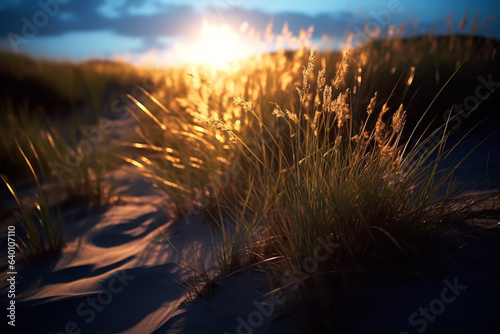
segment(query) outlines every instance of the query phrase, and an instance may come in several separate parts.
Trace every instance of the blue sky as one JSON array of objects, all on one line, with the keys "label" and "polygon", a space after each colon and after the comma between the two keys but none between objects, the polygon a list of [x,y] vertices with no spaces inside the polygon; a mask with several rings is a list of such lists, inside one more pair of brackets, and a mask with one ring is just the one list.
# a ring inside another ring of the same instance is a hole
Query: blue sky
[{"label": "blue sky", "polygon": [[[67,59],[78,61],[93,58],[111,59],[126,55],[125,59],[136,61],[145,55],[159,54],[175,62],[175,45],[189,42],[199,38],[203,18],[215,25],[225,24],[237,30],[245,20],[258,33],[263,33],[268,23],[273,20],[273,33],[280,33],[284,22],[288,22],[290,31],[296,34],[314,24],[313,39],[317,40],[326,35],[340,43],[348,31],[366,31],[367,24],[372,28],[380,28],[383,33],[391,25],[409,24],[409,34],[425,33],[433,29],[438,33],[445,33],[449,23],[453,19],[453,32],[457,31],[459,23],[466,11],[469,19],[464,31],[468,34],[477,15],[481,27],[478,34],[500,39],[500,6],[497,0],[435,0],[431,1],[425,0],[315,0],[297,1],[265,0],[72,0],[1,0],[0,5],[0,48],[46,58]],[[494,15],[499,16],[487,26],[483,24]]]}]

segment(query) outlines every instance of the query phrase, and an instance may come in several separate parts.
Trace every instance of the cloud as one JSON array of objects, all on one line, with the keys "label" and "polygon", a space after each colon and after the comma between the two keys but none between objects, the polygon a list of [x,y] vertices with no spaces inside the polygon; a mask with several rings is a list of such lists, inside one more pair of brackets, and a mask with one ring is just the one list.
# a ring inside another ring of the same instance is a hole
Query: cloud
[{"label": "cloud", "polygon": [[257,11],[247,11],[240,9],[234,9],[227,21],[231,22],[235,25],[239,25],[243,21],[248,21],[251,27],[261,27],[262,31],[272,19],[273,25],[273,33],[279,33],[285,23],[288,23],[288,27],[295,35],[299,34],[300,30],[305,30],[310,26],[314,26],[314,36],[321,36],[325,34],[333,34],[342,33],[348,25],[356,21],[354,14],[347,12],[340,12],[333,14],[322,14],[312,16],[300,13],[292,12],[282,12],[272,15]]},{"label": "cloud", "polygon": [[[251,10],[234,7],[230,10],[221,12],[209,7],[205,14],[200,13],[196,8],[184,5],[169,5],[154,0],[149,7],[144,6],[144,1],[134,0],[111,1],[101,0],[88,0],[86,1],[70,1],[66,4],[60,6],[59,14],[50,19],[47,25],[39,29],[38,36],[49,36],[60,35],[71,32],[86,32],[102,30],[110,31],[119,35],[150,39],[163,36],[189,38],[198,33],[201,26],[202,17],[207,16],[213,21],[222,21],[236,28],[244,21],[249,22],[250,26],[262,32],[270,21],[274,22],[274,33],[278,33],[286,21],[291,31],[298,34],[301,29],[306,29],[311,25],[315,25],[315,34],[319,36],[325,34],[340,33],[357,18],[350,12],[340,12],[332,15],[324,14],[312,16],[295,12],[284,12],[269,14],[259,10]],[[5,36],[11,32],[21,35],[21,30],[24,23],[20,20],[24,17],[32,22],[33,15],[42,9],[35,0],[19,3],[14,2],[9,6],[0,10],[0,19],[3,23],[0,27],[0,36]]]},{"label": "cloud", "polygon": [[[290,31],[295,35],[312,25],[314,26],[313,38],[320,38],[324,35],[340,38],[346,31],[363,30],[366,22],[376,20],[370,12],[364,11],[354,13],[355,8],[332,11],[314,15],[293,11],[277,11],[269,14],[260,8],[255,9],[227,6],[221,9],[213,6],[201,5],[193,0],[178,1],[154,0],[88,0],[84,1],[70,0],[44,0],[38,1],[24,0],[3,0],[0,10],[0,46],[4,45],[8,34],[12,32],[21,36],[24,23],[23,20],[33,22],[33,16],[43,10],[39,3],[67,3],[58,5],[58,14],[49,18],[48,23],[38,29],[36,37],[41,39],[62,37],[71,34],[93,33],[97,36],[99,32],[106,32],[107,36],[117,36],[121,42],[124,36],[136,40],[140,39],[142,43],[133,49],[149,50],[156,47],[165,48],[162,38],[191,40],[197,37],[204,17],[208,18],[211,23],[225,23],[238,30],[242,22],[247,21],[250,27],[262,34],[269,22],[273,21],[273,33],[278,34],[286,21]],[[390,24],[400,24],[418,16],[418,10],[408,5],[402,13],[391,17]],[[419,31],[428,31],[437,21],[442,33],[446,26],[445,18],[423,17],[428,19],[419,23]],[[499,19],[480,33],[497,36],[500,30]],[[385,10],[385,2],[376,12]],[[284,1],[281,8],[288,8]],[[440,7],[443,12],[444,7]]]},{"label": "cloud", "polygon": [[[142,38],[142,49],[147,50],[154,47],[165,47],[160,38],[176,38],[191,39],[197,37],[201,29],[202,17],[209,17],[213,21],[221,21],[232,26],[237,30],[243,21],[248,21],[251,27],[262,33],[270,21],[274,22],[274,33],[279,33],[284,23],[289,22],[289,28],[294,34],[298,34],[301,29],[306,29],[311,25],[315,25],[315,34],[319,36],[326,34],[344,32],[345,26],[352,17],[351,13],[338,13],[334,15],[322,15],[310,16],[300,13],[288,12],[269,14],[259,10],[247,10],[235,7],[221,15],[216,10],[207,8],[203,14],[198,8],[184,5],[170,5],[153,0],[153,7],[144,7],[144,1],[134,0],[109,1],[103,0],[70,1],[66,4],[59,4],[56,15],[49,17],[47,24],[38,28],[36,38],[43,39],[61,37],[61,41],[66,40],[68,35],[77,36],[82,33],[91,33],[106,32],[107,36],[114,35],[118,37]],[[10,32],[21,36],[26,21],[34,22],[34,15],[44,10],[37,2],[33,1],[16,2],[12,1],[0,10],[0,19],[3,23],[0,27],[0,36],[6,38]],[[41,0],[45,3],[57,3],[50,0]]]},{"label": "cloud", "polygon": [[[128,12],[137,1],[129,0],[121,7],[115,8],[118,15],[112,17],[105,13],[110,11],[102,10],[106,3],[100,0],[89,0],[87,1],[70,1],[66,4],[60,4],[58,14],[49,19],[48,23],[38,30],[37,37],[60,35],[71,32],[85,32],[105,30],[121,35],[133,37],[143,37],[148,38],[162,36],[188,36],[193,33],[193,29],[199,28],[202,19],[190,6],[164,6],[154,14],[144,16],[144,8],[141,16]],[[23,17],[33,23],[33,15],[43,10],[37,2],[31,1],[2,8],[0,12],[0,36],[7,36],[10,32],[22,35]]]}]

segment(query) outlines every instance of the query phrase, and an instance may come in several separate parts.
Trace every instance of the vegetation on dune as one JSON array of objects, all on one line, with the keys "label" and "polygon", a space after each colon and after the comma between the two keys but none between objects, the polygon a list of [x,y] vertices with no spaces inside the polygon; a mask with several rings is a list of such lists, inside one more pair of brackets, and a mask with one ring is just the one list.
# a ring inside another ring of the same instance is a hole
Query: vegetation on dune
[{"label": "vegetation on dune", "polygon": [[[67,203],[96,207],[111,202],[111,186],[106,173],[117,165],[108,152],[110,142],[99,110],[106,97],[110,100],[114,96],[108,92],[110,86],[119,85],[123,89],[139,82],[140,72],[128,65],[108,62],[88,62],[81,64],[60,63],[30,59],[24,56],[1,53],[2,64],[0,71],[2,82],[0,122],[3,135],[0,141],[0,154],[2,158],[0,173],[4,181],[0,185],[2,200],[0,218],[5,219],[15,214],[22,228],[18,246],[25,257],[32,260],[51,252],[58,252],[64,244],[63,215],[55,214],[57,206]],[[20,184],[34,184],[36,189],[35,196],[22,194]],[[80,106],[85,99],[93,105],[89,108]],[[17,211],[11,210],[17,202]]]},{"label": "vegetation on dune", "polygon": [[[498,42],[461,36],[406,39],[393,38],[366,44],[344,53],[306,51],[305,47],[296,52],[281,51],[244,60],[241,66],[223,70],[196,68],[188,71],[184,68],[169,69],[162,74],[161,85],[154,91],[138,87],[129,95],[126,109],[136,121],[136,141],[110,144],[104,140],[90,154],[83,156],[66,174],[54,167],[54,162],[62,162],[71,148],[76,152],[85,127],[77,127],[79,117],[73,116],[73,128],[68,131],[61,124],[32,113],[32,104],[6,103],[2,126],[19,144],[0,140],[1,153],[11,158],[11,167],[0,171],[10,177],[16,165],[27,163],[38,189],[37,223],[6,176],[3,180],[19,205],[20,221],[32,245],[20,245],[25,254],[43,253],[41,244],[49,242],[51,248],[60,249],[62,229],[50,211],[40,184],[59,180],[70,198],[101,203],[107,198],[105,177],[108,148],[123,161],[135,166],[140,174],[156,183],[175,205],[176,214],[186,222],[201,214],[213,221],[218,236],[214,246],[218,261],[216,272],[204,267],[201,254],[181,255],[186,269],[195,275],[189,287],[195,295],[211,293],[218,275],[230,275],[250,267],[265,267],[272,289],[290,292],[297,305],[319,304],[326,318],[336,319],[340,316],[335,302],[339,284],[358,282],[367,272],[411,272],[411,264],[436,233],[457,221],[486,214],[477,207],[493,199],[493,208],[498,209],[498,191],[483,196],[463,194],[464,187],[456,184],[454,174],[459,165],[446,169],[441,168],[443,160],[464,153],[457,150],[465,135],[481,120],[487,120],[479,127],[484,130],[499,116],[486,113],[499,97],[493,90],[470,110],[447,112],[452,105],[468,94],[473,94],[477,85],[470,79],[499,72]],[[69,91],[45,72],[51,70],[58,79],[65,70],[75,73],[108,65],[106,85],[111,84],[119,66],[88,63],[79,68],[66,65],[55,68],[20,57],[19,64],[28,63],[31,69],[14,71],[10,75],[39,73],[61,97],[60,101],[76,101],[89,93]],[[100,104],[100,93],[91,94],[96,105]],[[308,261],[321,252],[321,260]],[[39,226],[56,226],[43,232]],[[467,120],[458,128],[457,119]],[[472,45],[477,46],[475,52],[468,52]]]},{"label": "vegetation on dune", "polygon": [[[13,184],[5,175],[0,176],[15,200],[19,209],[16,213],[16,217],[25,234],[16,233],[17,237],[16,246],[27,260],[35,260],[49,253],[57,253],[61,251],[64,245],[64,224],[62,218],[59,213],[50,206],[49,199],[42,187],[41,180],[32,163],[23,150],[16,141],[19,152],[25,161],[25,163],[32,175],[36,192],[36,197],[33,203],[27,203],[24,198],[20,196]],[[39,166],[41,162],[40,158],[32,142],[29,143],[30,148]],[[34,206],[34,213],[30,206]]]},{"label": "vegetation on dune", "polygon": [[[26,103],[35,111],[39,107],[45,108],[48,113],[54,113],[76,107],[87,101],[103,103],[95,100],[104,98],[105,89],[115,86],[133,86],[141,81],[141,71],[134,67],[124,63],[104,61],[89,61],[79,64],[67,62],[59,62],[44,60],[36,60],[24,55],[17,55],[5,52],[0,52],[0,76],[2,80],[0,84],[0,101],[11,101],[15,106]],[[95,108],[99,106],[91,106]]]},{"label": "vegetation on dune", "polygon": [[[75,151],[77,142],[83,137],[82,130],[88,131],[104,117],[112,118],[117,116],[110,110],[110,105],[123,94],[134,86],[142,84],[146,71],[124,63],[105,61],[88,61],[81,64],[32,59],[26,56],[0,52],[0,111],[0,122],[4,135],[0,140],[0,153],[2,160],[0,171],[15,181],[30,176],[25,170],[16,167],[24,162],[17,153],[17,148],[13,138],[17,138],[24,150],[29,155],[31,150],[27,150],[27,138],[37,145],[40,141],[47,147],[47,134],[63,138]],[[55,161],[53,154],[46,159],[47,166],[49,160]],[[60,150],[66,146],[62,141]]]},{"label": "vegetation on dune", "polygon": [[[109,143],[104,133],[99,133],[100,141],[96,146],[83,137],[83,133],[93,133],[88,129],[78,129],[77,125],[67,128],[62,128],[42,117],[30,116],[21,110],[16,118],[13,113],[6,115],[10,126],[4,130],[8,135],[1,143],[4,149],[11,148],[12,143],[5,142],[8,140],[13,141],[16,150],[4,152],[8,154],[0,169],[0,175],[5,183],[0,186],[2,194],[2,219],[8,218],[13,212],[24,232],[18,235],[18,247],[28,260],[33,260],[42,257],[48,253],[59,252],[64,244],[64,232],[63,215],[59,214],[57,207],[67,203],[96,208],[111,201],[111,186],[109,178],[106,173],[113,168],[112,161],[108,155]],[[36,189],[34,197],[16,190],[19,184],[32,184]],[[18,210],[12,212],[12,201],[9,193],[13,196]]]},{"label": "vegetation on dune", "polygon": [[[139,157],[128,160],[147,177],[158,183],[178,205],[180,215],[188,222],[194,214],[203,213],[214,220],[222,233],[222,242],[216,246],[220,272],[227,275],[258,263],[266,263],[271,285],[277,289],[299,288],[293,294],[300,305],[320,304],[324,313],[339,316],[335,310],[335,294],[340,283],[357,281],[364,273],[386,271],[411,272],[411,264],[436,233],[455,222],[483,214],[476,205],[492,200],[498,209],[498,192],[482,196],[457,196],[465,189],[455,184],[454,173],[460,164],[443,171],[441,164],[448,156],[460,154],[456,149],[464,137],[447,146],[452,122],[462,114],[440,116],[446,111],[447,101],[433,104],[457,79],[464,80],[460,73],[463,69],[469,76],[473,67],[485,62],[495,69],[497,55],[487,46],[482,54],[464,55],[449,46],[453,39],[429,39],[379,42],[353,50],[351,56],[299,52],[289,57],[284,51],[247,61],[244,71],[218,72],[209,81],[201,71],[183,79],[181,95],[176,99],[147,97],[137,104],[134,114],[138,121],[141,142],[128,144]],[[209,274],[198,258],[192,261],[184,257],[186,269],[203,276],[204,288],[190,286],[197,293],[211,291],[215,275]],[[411,115],[406,109],[431,80],[436,88],[426,107]],[[314,269],[303,275],[305,263],[324,245],[328,245],[326,260],[314,262]],[[439,74],[426,75],[422,62],[433,61]],[[464,43],[474,42],[459,38],[456,47],[461,50]],[[431,50],[434,60],[423,56]],[[437,116],[442,118],[429,126],[429,122]]]}]

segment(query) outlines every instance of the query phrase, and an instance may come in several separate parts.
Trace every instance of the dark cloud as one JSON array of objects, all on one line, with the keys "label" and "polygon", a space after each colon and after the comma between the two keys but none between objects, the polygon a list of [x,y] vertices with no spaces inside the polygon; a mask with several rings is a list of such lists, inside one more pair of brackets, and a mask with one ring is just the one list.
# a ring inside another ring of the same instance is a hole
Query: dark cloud
[{"label": "dark cloud", "polygon": [[[103,4],[103,0],[88,0],[86,1],[70,1],[66,4],[60,6],[60,12],[66,15],[57,15],[49,20],[47,25],[39,29],[38,36],[52,36],[70,32],[108,30],[124,36],[152,38],[162,36],[172,37],[177,36],[188,37],[195,34],[199,31],[201,22],[201,15],[190,6],[171,6],[163,5],[157,13],[152,15],[130,15],[129,8],[140,5],[142,1],[138,0],[127,0],[123,6],[116,7],[117,17],[111,18],[104,15],[98,8]],[[296,34],[302,29],[306,29],[311,25],[315,25],[315,34],[319,36],[326,34],[335,34],[342,33],[348,25],[353,23],[356,18],[352,14],[347,12],[330,15],[325,14],[314,16],[293,12],[284,12],[271,15],[262,11],[237,8],[222,12],[212,9],[208,9],[207,16],[212,20],[226,23],[236,28],[244,21],[248,21],[251,27],[263,31],[269,22],[273,21],[273,33],[279,33],[284,23],[288,22],[290,30]],[[0,36],[5,36],[11,32],[21,35],[21,30],[24,23],[21,19],[25,17],[32,22],[34,14],[43,9],[34,1],[29,1],[17,6],[13,5],[0,11]]]},{"label": "dark cloud", "polygon": [[[115,8],[116,15],[112,16],[106,15],[99,9],[105,4],[105,0],[94,0],[78,1],[74,0],[58,6],[60,14],[49,19],[48,24],[38,29],[37,36],[55,36],[70,32],[110,31],[123,36],[143,38],[145,47],[154,46],[156,37],[188,37],[195,36],[200,30],[202,14],[191,6],[174,6],[166,4],[157,5],[155,12],[150,15],[135,15],[130,11],[144,4],[144,0],[126,0]],[[237,29],[243,21],[248,21],[250,26],[263,32],[268,23],[273,20],[273,33],[279,33],[286,21],[291,31],[297,35],[301,29],[305,29],[314,24],[314,37],[320,37],[324,35],[341,36],[347,29],[351,31],[355,29],[363,30],[366,22],[375,19],[368,14],[356,15],[350,12],[340,12],[312,16],[296,12],[284,12],[269,14],[259,10],[247,10],[232,6],[230,10],[224,10],[208,9],[204,16],[209,17],[211,21],[228,24]],[[11,1],[3,4],[0,10],[0,38],[6,38],[10,32],[22,36],[23,17],[33,23],[33,16],[42,9],[37,1]],[[484,34],[498,34],[499,20],[483,31]],[[420,22],[420,30],[428,30],[436,22]],[[400,24],[406,19],[401,14],[390,23]],[[55,3],[56,0],[42,0],[43,3]],[[441,22],[440,26],[445,28],[445,23]]]},{"label": "dark cloud", "polygon": [[[187,36],[199,27],[201,18],[190,6],[165,6],[155,15],[132,15],[126,12],[129,6],[140,3],[136,0],[128,1],[123,7],[117,8],[119,16],[115,18],[111,18],[102,14],[98,9],[102,4],[102,0],[92,0],[90,1],[71,1],[63,5],[59,5],[59,12],[65,15],[56,15],[48,20],[47,24],[39,28],[36,36],[52,36],[70,32],[81,32],[103,30],[111,31],[121,35],[136,37],[181,36]],[[24,23],[23,17],[32,23],[37,12],[44,10],[35,2],[30,1],[17,6],[10,6],[0,11],[0,35],[5,37],[11,32],[21,36]]]}]

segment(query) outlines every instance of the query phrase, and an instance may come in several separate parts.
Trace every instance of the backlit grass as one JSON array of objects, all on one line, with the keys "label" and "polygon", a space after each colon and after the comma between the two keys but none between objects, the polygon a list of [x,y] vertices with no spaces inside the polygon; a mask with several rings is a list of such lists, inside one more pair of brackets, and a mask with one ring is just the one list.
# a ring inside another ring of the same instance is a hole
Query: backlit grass
[{"label": "backlit grass", "polygon": [[[408,115],[406,102],[411,105],[414,79],[424,68],[417,69],[420,60],[409,56],[400,61],[395,54],[406,46],[384,51],[389,57],[368,58],[375,48],[353,50],[342,55],[301,51],[291,54],[283,52],[247,60],[244,69],[213,73],[191,72],[183,78],[178,70],[172,73],[175,98],[147,96],[141,101],[133,100],[141,141],[123,145],[131,148],[127,160],[166,191],[178,206],[178,212],[187,222],[198,213],[213,219],[222,234],[222,242],[215,246],[220,260],[220,272],[227,275],[260,263],[265,263],[272,288],[289,290],[292,285],[299,288],[292,293],[298,305],[320,305],[323,313],[337,316],[335,294],[342,282],[353,282],[369,272],[408,272],[423,246],[430,242],[435,234],[455,222],[480,215],[476,206],[494,198],[498,206],[498,192],[473,197],[467,196],[457,197],[464,188],[455,183],[454,172],[460,165],[444,170],[440,165],[450,154],[468,154],[456,152],[460,144],[446,145],[450,134],[449,124],[453,116],[429,126],[428,117],[441,116],[435,104],[458,76],[465,61],[481,63],[451,51],[445,56],[455,60],[445,79],[433,77],[437,90],[418,115]],[[215,278],[198,265],[202,260],[184,258],[187,270],[198,271],[207,287]],[[324,245],[330,245],[328,256],[315,264],[305,277],[301,273],[306,263]],[[168,83],[163,92],[173,96]],[[435,60],[439,64],[450,64],[451,60]],[[432,136],[443,129],[437,142]],[[496,56],[486,52],[487,62]],[[382,83],[380,75],[390,78]],[[197,293],[204,290],[193,286]],[[377,74],[386,69],[388,74]]]}]

